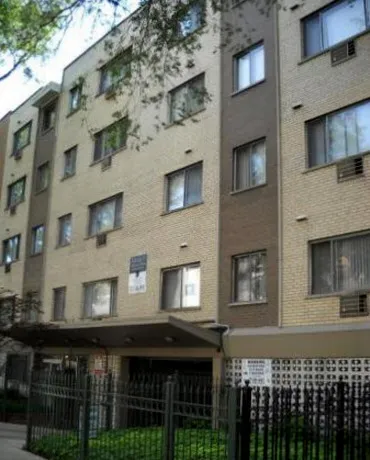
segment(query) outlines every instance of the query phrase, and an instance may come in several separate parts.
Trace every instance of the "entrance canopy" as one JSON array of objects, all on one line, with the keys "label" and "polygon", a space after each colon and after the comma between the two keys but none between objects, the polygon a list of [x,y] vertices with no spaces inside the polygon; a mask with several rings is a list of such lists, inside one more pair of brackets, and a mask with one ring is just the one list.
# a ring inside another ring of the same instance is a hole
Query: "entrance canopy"
[{"label": "entrance canopy", "polygon": [[221,337],[220,333],[193,324],[168,315],[168,318],[157,318],[133,321],[117,322],[103,320],[89,323],[59,325],[51,324],[31,324],[27,325],[15,324],[6,332],[8,336],[27,345],[35,347],[63,347],[67,346],[80,347],[99,347],[112,348],[147,347],[162,348],[167,346],[172,348],[177,347],[200,347],[219,348],[221,344]]}]

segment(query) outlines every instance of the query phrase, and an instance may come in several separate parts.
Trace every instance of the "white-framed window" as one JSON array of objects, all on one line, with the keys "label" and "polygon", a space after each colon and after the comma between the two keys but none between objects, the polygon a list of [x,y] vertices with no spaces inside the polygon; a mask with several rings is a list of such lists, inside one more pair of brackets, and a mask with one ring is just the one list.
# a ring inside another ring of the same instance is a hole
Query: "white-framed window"
[{"label": "white-framed window", "polygon": [[90,236],[105,232],[121,226],[122,222],[122,208],[123,194],[121,193],[117,195],[93,204],[89,206],[89,212],[90,216],[89,221],[89,236]]},{"label": "white-framed window", "polygon": [[202,74],[174,89],[169,93],[170,103],[170,123],[175,122],[192,115],[204,108],[205,102],[205,83],[204,74]]},{"label": "white-framed window", "polygon": [[124,147],[125,147],[127,139],[128,123],[128,118],[124,118],[107,127],[95,135],[94,162],[99,161],[105,157],[110,155],[114,153]]},{"label": "white-framed window", "polygon": [[198,163],[167,175],[167,211],[171,211],[193,205],[202,202],[202,163]]},{"label": "white-framed window", "polygon": [[343,236],[335,237],[322,241],[311,243],[311,294],[324,294],[344,292],[348,292],[370,288],[370,233],[347,236]]},{"label": "white-framed window", "polygon": [[233,166],[233,190],[235,191],[252,188],[266,183],[266,147],[265,138],[254,142],[243,145],[234,149],[233,156],[234,165]]},{"label": "white-framed window", "polygon": [[265,79],[265,61],[264,44],[260,44],[250,48],[234,57],[234,91],[240,91]]},{"label": "white-framed window", "polygon": [[32,228],[32,239],[31,254],[34,255],[42,253],[43,249],[44,241],[44,237],[45,229],[44,225],[40,225]]},{"label": "white-framed window", "polygon": [[112,279],[102,280],[84,284],[84,318],[90,318],[102,316],[111,316],[115,314],[116,310],[117,286],[117,278]]},{"label": "white-framed window", "polygon": [[53,289],[53,318],[51,318],[55,321],[61,321],[65,319],[65,314],[66,292],[66,288],[65,286]]},{"label": "white-framed window", "polygon": [[75,146],[64,152],[63,177],[63,178],[67,178],[72,176],[76,173],[76,168],[77,146]]},{"label": "white-framed window", "polygon": [[370,151],[370,101],[365,101],[335,112],[330,113],[314,120],[307,122],[307,130],[309,161],[310,167],[333,162],[340,160],[346,157],[356,155]]},{"label": "white-framed window", "polygon": [[179,267],[166,269],[162,270],[162,309],[179,309],[200,306],[200,264],[198,263]]},{"label": "white-framed window", "polygon": [[342,0],[337,1],[307,17],[303,19],[304,47],[304,53],[305,57],[314,55],[341,42],[350,38],[364,31],[370,27],[370,4],[369,0]]},{"label": "white-framed window", "polygon": [[17,131],[15,132],[14,137],[13,148],[12,155],[13,155],[20,151],[28,145],[29,145],[31,140],[31,136],[32,122],[29,122]]},{"label": "white-framed window", "polygon": [[58,220],[59,227],[58,234],[58,246],[66,246],[71,244],[72,230],[72,214],[65,214],[67,215],[61,216]]},{"label": "white-framed window", "polygon": [[266,288],[266,251],[259,251],[257,252],[240,255],[233,257],[233,274],[234,278],[233,295],[233,302],[257,303],[262,302],[266,302],[267,297]]},{"label": "white-framed window", "polygon": [[49,177],[50,173],[49,162],[46,162],[37,168],[36,175],[36,179],[35,192],[37,193],[47,189],[49,182]]},{"label": "white-framed window", "polygon": [[71,89],[69,93],[69,113],[71,113],[76,111],[81,108],[82,92],[82,85],[78,84]]},{"label": "white-framed window", "polygon": [[131,47],[114,58],[104,66],[102,67],[101,71],[100,82],[100,86],[99,90],[101,94],[102,93],[114,88],[121,82],[125,79],[129,77],[131,73],[131,66],[132,52]]},{"label": "white-framed window", "polygon": [[20,179],[13,183],[8,186],[8,193],[7,206],[10,207],[15,206],[25,200],[25,193],[26,177],[24,177]]},{"label": "white-framed window", "polygon": [[3,241],[3,256],[2,260],[4,264],[8,264],[13,262],[19,259],[19,258],[21,235],[16,235]]},{"label": "white-framed window", "polygon": [[178,28],[177,32],[179,37],[185,37],[191,34],[200,28],[204,24],[205,14],[205,0],[192,0],[187,7],[186,11],[182,17],[178,22]]}]

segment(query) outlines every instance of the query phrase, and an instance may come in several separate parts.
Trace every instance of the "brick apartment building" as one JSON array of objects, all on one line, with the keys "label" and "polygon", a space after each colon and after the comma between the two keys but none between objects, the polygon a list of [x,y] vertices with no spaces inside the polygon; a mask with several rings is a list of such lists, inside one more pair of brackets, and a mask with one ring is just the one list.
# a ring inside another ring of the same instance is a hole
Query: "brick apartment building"
[{"label": "brick apartment building", "polygon": [[[367,77],[370,66],[369,5],[365,0],[287,2],[286,8],[263,14],[248,2],[239,2],[223,14],[214,14],[208,4],[206,14],[222,28],[207,26],[200,38],[201,48],[194,54],[194,65],[165,82],[166,97],[158,108],[141,106],[139,93],[112,93],[113,70],[130,49],[129,33],[116,58],[107,57],[103,38],[65,68],[61,85],[48,84],[1,122],[2,176],[0,227],[3,250],[0,284],[23,296],[30,291],[42,301],[43,313],[38,319],[49,324],[45,331],[14,328],[14,336],[40,348],[44,353],[84,364],[97,373],[111,369],[125,377],[136,372],[173,372],[195,373],[233,380],[253,378],[253,365],[264,371],[263,383],[318,382],[344,375],[346,379],[370,379],[368,300],[370,285],[370,245],[367,196],[370,141],[370,84]],[[126,135],[128,117],[140,126],[140,138],[154,138],[138,150]],[[193,7],[185,34],[197,29],[202,8]],[[206,104],[191,95],[204,86],[213,97]],[[229,38],[223,26],[232,23],[237,31],[226,46],[218,46]],[[152,122],[157,115],[167,126],[156,133]],[[186,101],[184,114],[176,108],[177,101]],[[119,27],[123,31],[129,28],[130,16]],[[120,76],[127,71],[126,60],[121,61]]]}]

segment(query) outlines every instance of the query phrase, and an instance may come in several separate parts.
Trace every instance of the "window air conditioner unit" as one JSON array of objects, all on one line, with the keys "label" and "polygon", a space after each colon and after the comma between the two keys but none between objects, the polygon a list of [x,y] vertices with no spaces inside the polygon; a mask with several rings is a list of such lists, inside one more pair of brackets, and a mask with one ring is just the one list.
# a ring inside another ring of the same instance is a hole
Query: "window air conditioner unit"
[{"label": "window air conditioner unit", "polygon": [[340,296],[340,317],[351,317],[366,316],[369,314],[368,310],[367,293],[351,293],[351,294]]},{"label": "window air conditioner unit", "polygon": [[333,66],[341,63],[351,58],[356,56],[356,51],[355,44],[354,40],[351,40],[347,42],[334,48],[331,52],[331,63]]},{"label": "window air conditioner unit", "polygon": [[10,205],[9,212],[10,210],[10,215],[15,215],[16,213],[16,205],[12,205],[11,207]]},{"label": "window air conditioner unit", "polygon": [[98,234],[96,238],[96,246],[99,247],[103,246],[107,244],[107,234],[105,233],[100,233],[102,234]]},{"label": "window air conditioner unit", "polygon": [[22,150],[17,150],[16,152],[15,150],[14,157],[16,161],[17,159],[17,161],[21,159],[22,157]]},{"label": "window air conditioner unit", "polygon": [[337,178],[338,182],[344,181],[346,180],[355,178],[359,176],[363,175],[364,170],[363,163],[363,157],[354,157],[352,158],[350,157],[346,159],[337,163]]},{"label": "window air conditioner unit", "polygon": [[113,85],[111,88],[107,89],[107,91],[105,93],[105,99],[107,99],[108,100],[113,98],[114,96],[115,98],[116,93],[116,89]]},{"label": "window air conditioner unit", "polygon": [[4,267],[4,271],[5,273],[9,273],[11,270],[11,263],[5,263]]},{"label": "window air conditioner unit", "polygon": [[105,157],[102,161],[102,170],[104,170],[110,168],[112,163],[112,157],[110,156]]}]

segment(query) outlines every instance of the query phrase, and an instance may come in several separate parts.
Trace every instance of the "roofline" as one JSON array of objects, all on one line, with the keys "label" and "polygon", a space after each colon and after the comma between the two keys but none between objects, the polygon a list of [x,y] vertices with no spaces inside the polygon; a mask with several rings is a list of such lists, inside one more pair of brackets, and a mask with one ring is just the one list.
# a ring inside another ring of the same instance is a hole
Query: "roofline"
[{"label": "roofline", "polygon": [[0,120],[0,123],[2,123],[8,116],[9,118],[12,113],[12,111],[10,110],[4,115],[3,116]]},{"label": "roofline", "polygon": [[[65,71],[70,67],[83,56],[86,54],[93,48],[102,41],[116,29],[126,22],[127,21],[135,14],[141,9],[144,7],[140,6],[127,16],[120,22],[116,25],[114,26],[98,40],[96,41],[92,44],[84,51],[73,60],[66,66],[64,67],[63,72],[63,76],[64,76]],[[64,78],[61,80],[63,81],[65,79]]]}]

